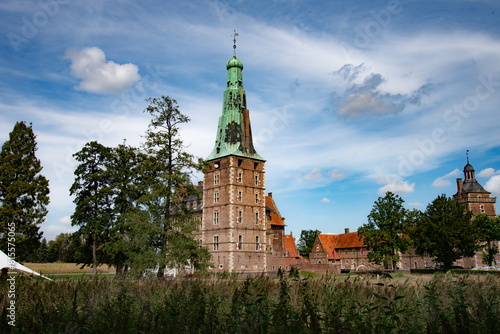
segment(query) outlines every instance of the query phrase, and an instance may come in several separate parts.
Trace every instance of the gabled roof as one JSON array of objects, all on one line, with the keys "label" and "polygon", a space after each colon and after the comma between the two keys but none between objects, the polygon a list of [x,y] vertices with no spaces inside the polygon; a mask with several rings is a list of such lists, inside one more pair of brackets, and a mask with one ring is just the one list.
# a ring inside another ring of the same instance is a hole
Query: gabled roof
[{"label": "gabled roof", "polygon": [[273,199],[269,196],[265,196],[265,201],[266,211],[269,211],[271,219],[270,222],[271,225],[276,225],[285,226],[284,222],[280,213]]},{"label": "gabled roof", "polygon": [[284,239],[285,245],[285,255],[288,251],[288,256],[291,257],[295,258],[299,257],[292,235],[286,235],[284,237],[286,238]]},{"label": "gabled roof", "polygon": [[486,191],[477,181],[476,179],[469,179],[464,181],[461,190],[461,194],[474,193],[481,193],[490,194],[490,192]]},{"label": "gabled roof", "polygon": [[365,247],[365,246],[362,240],[359,240],[358,233],[356,232],[349,233],[336,235],[332,234],[319,234],[319,239],[324,249],[328,255],[328,259],[339,259],[337,252],[342,249],[358,248]]}]

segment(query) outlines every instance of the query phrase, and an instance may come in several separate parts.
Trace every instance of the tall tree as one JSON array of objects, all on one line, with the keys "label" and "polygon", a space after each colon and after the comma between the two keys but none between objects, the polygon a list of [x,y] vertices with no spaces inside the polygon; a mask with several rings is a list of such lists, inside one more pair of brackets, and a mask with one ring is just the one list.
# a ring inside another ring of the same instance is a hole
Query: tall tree
[{"label": "tall tree", "polygon": [[98,260],[98,247],[100,252],[103,246],[109,238],[108,229],[112,216],[112,203],[111,199],[112,193],[110,187],[111,180],[110,175],[106,167],[110,159],[110,149],[94,141],[88,143],[78,152],[74,154],[75,159],[80,162],[75,171],[75,180],[70,189],[70,194],[75,196],[74,203],[76,204],[75,213],[71,216],[72,224],[80,227],[76,233],[84,239],[86,245],[92,247],[92,263],[84,263],[93,266],[93,274],[97,275],[97,265],[104,260]]},{"label": "tall tree", "polygon": [[111,195],[113,215],[108,228],[109,239],[103,249],[107,256],[108,264],[116,266],[116,273],[118,276],[123,274],[130,252],[137,251],[132,246],[130,242],[131,226],[132,215],[140,210],[140,200],[145,194],[147,189],[143,181],[145,154],[139,152],[138,149],[124,144],[121,144],[116,147],[111,149],[111,157],[106,167],[110,174],[110,191]]},{"label": "tall tree", "polygon": [[321,231],[317,230],[302,230],[301,233],[300,238],[297,244],[297,249],[300,255],[308,259],[313,247],[317,235],[321,234]]},{"label": "tall tree", "polygon": [[442,263],[446,270],[452,266],[453,262],[463,257],[469,257],[473,256],[478,247],[479,232],[477,227],[471,219],[472,215],[470,211],[465,212],[465,208],[456,201],[443,194],[434,199],[427,207],[426,210],[421,216],[413,230],[411,235],[414,242],[414,246],[417,254],[431,256],[436,263]]},{"label": "tall tree", "polygon": [[494,260],[496,255],[499,251],[497,241],[500,240],[500,217],[492,218],[485,214],[478,214],[474,219],[474,224],[478,226],[479,232],[479,239],[483,245],[484,249],[482,255],[482,260],[490,266],[492,266]]},{"label": "tall tree", "polygon": [[396,264],[400,259],[399,252],[404,252],[408,249],[410,242],[407,234],[409,225],[411,225],[411,221],[412,213],[403,207],[404,199],[388,191],[384,197],[379,197],[368,216],[368,222],[358,229],[358,236],[362,238],[369,251],[368,256],[369,260],[378,264],[382,263],[386,264],[391,263],[395,271],[397,269]]},{"label": "tall tree", "polygon": [[28,259],[30,254],[34,254],[40,245],[40,241],[43,233],[39,231],[39,226],[45,219],[49,202],[49,184],[47,179],[41,174],[42,168],[40,161],[36,156],[37,147],[36,138],[31,125],[27,126],[25,122],[17,122],[7,141],[3,144],[0,156],[0,249],[7,251],[9,244],[15,243],[15,256],[17,260],[24,261]]},{"label": "tall tree", "polygon": [[[194,171],[202,171],[203,163],[201,159],[196,160],[194,156],[186,152],[183,142],[180,138],[180,126],[190,121],[189,117],[180,112],[176,100],[164,96],[160,98],[150,98],[146,100],[150,105],[144,110],[151,115],[152,119],[145,136],[146,140],[145,147],[149,157],[147,161],[148,171],[149,197],[147,202],[148,210],[154,226],[158,227],[158,242],[155,246],[159,268],[159,276],[162,276],[166,265],[175,266],[187,263],[187,257],[181,250],[188,240],[195,240],[192,234],[193,228],[191,215],[185,210],[184,199],[198,191],[191,183],[190,177]],[[190,256],[192,261],[196,258],[205,260],[208,256],[208,249],[198,246]]]}]

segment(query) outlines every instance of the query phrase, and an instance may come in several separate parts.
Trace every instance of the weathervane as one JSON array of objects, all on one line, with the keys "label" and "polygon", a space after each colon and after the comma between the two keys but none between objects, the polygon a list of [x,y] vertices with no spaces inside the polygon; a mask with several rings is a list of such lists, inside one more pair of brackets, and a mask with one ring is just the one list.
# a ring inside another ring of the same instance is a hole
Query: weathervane
[{"label": "weathervane", "polygon": [[469,156],[469,150],[466,150],[467,164],[469,163],[469,159],[468,154]]},{"label": "weathervane", "polygon": [[233,45],[234,53],[234,57],[236,57],[236,36],[240,36],[239,35],[236,31],[237,30],[234,30],[233,39]]}]

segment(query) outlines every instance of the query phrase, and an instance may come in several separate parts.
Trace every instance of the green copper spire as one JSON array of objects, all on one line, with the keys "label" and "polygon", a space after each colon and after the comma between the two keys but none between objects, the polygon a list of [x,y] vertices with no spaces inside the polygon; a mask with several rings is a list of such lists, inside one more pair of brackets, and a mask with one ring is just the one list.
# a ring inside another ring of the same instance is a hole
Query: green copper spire
[{"label": "green copper spire", "polygon": [[214,149],[207,159],[209,161],[231,155],[245,157],[257,160],[266,161],[254,150],[250,124],[249,111],[246,106],[246,95],[243,86],[242,74],[243,64],[235,55],[227,63],[226,67],[228,71],[227,80],[227,87],[224,93],[223,100],[222,114],[219,119],[215,145]]}]

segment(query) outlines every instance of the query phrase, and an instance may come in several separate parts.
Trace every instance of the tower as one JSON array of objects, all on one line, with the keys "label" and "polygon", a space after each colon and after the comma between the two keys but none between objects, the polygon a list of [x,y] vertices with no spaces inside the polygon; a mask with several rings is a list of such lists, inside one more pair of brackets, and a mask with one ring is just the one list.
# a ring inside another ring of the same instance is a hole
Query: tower
[{"label": "tower", "polygon": [[467,163],[463,169],[464,177],[463,183],[461,178],[457,178],[457,193],[452,197],[461,204],[464,205],[467,210],[472,212],[473,216],[480,214],[486,214],[491,217],[496,217],[496,210],[495,206],[496,198],[491,196],[491,193],[487,191],[479,184],[475,178],[475,171],[473,167],[469,162],[469,158],[467,156]]},{"label": "tower", "polygon": [[265,207],[265,161],[255,150],[253,145],[249,114],[242,78],[243,63],[234,55],[227,63],[227,87],[223,96],[222,114],[219,119],[214,149],[207,159],[208,167],[204,175],[202,235],[203,244],[209,248],[214,269],[220,271],[231,271],[247,273],[259,273],[267,270]]}]

